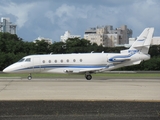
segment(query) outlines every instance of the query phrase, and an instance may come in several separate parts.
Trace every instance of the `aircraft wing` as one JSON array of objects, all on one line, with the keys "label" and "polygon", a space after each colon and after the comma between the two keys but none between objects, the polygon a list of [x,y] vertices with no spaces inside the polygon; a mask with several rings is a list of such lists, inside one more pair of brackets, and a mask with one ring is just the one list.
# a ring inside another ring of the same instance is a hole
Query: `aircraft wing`
[{"label": "aircraft wing", "polygon": [[96,68],[92,69],[80,70],[80,73],[89,72],[94,72],[101,71],[105,69],[105,67],[101,67],[103,68]]},{"label": "aircraft wing", "polygon": [[99,72],[104,70],[106,68],[104,67],[100,68],[95,68],[85,69],[79,70],[75,69],[63,70],[67,73],[82,73],[89,72],[93,73],[94,72],[98,72],[99,70]]}]

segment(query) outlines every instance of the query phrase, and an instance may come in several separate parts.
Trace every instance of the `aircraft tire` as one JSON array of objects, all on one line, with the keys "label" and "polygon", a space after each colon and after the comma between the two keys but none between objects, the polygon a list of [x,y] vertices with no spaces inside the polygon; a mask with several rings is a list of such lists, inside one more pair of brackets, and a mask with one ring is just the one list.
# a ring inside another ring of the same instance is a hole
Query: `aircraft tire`
[{"label": "aircraft tire", "polygon": [[92,78],[92,76],[91,75],[87,75],[85,76],[87,80],[91,80]]},{"label": "aircraft tire", "polygon": [[32,76],[28,76],[28,80],[31,80],[32,78]]}]

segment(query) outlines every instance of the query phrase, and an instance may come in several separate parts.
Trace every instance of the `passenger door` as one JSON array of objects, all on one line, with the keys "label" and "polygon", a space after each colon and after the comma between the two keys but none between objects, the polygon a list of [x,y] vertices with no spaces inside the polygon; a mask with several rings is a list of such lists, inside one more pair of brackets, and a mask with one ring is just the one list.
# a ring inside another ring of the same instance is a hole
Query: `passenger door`
[{"label": "passenger door", "polygon": [[39,57],[35,57],[34,59],[33,57],[33,71],[34,73],[38,73],[41,72],[41,68],[40,59]]}]

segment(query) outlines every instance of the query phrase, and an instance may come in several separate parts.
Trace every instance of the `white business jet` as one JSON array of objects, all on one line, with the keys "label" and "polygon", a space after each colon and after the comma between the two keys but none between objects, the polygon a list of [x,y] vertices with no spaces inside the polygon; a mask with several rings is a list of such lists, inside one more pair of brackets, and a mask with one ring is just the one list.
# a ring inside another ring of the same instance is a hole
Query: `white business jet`
[{"label": "white business jet", "polygon": [[137,39],[129,49],[120,51],[120,53],[103,53],[105,52],[99,53],[92,53],[64,54],[57,54],[37,55],[30,55],[23,58],[17,62],[9,66],[3,70],[3,72],[8,73],[27,73],[29,74],[28,79],[31,80],[32,78],[31,73],[81,73],[85,74],[85,78],[90,81],[92,78],[91,74],[94,73],[113,70],[124,66],[129,66],[139,64],[143,61],[150,59],[150,55],[148,53],[150,45],[154,31],[154,28],[146,28],[140,35]]}]

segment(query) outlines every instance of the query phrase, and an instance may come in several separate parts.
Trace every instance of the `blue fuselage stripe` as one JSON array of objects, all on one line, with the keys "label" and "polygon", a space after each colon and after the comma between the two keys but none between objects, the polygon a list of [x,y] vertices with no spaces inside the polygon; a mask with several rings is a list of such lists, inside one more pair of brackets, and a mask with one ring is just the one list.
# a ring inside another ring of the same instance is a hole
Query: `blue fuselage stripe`
[{"label": "blue fuselage stripe", "polygon": [[48,69],[46,68],[50,69],[61,68],[84,68],[82,69],[87,68],[99,68],[106,67],[106,65],[90,65],[92,66],[86,65],[87,66],[83,65],[82,66],[80,65],[74,65],[76,66],[72,65],[74,66],[60,65],[35,65],[37,66],[33,66],[20,69],[16,70],[17,71],[24,70],[37,69],[44,69],[42,68]]}]

